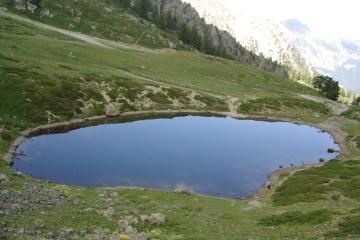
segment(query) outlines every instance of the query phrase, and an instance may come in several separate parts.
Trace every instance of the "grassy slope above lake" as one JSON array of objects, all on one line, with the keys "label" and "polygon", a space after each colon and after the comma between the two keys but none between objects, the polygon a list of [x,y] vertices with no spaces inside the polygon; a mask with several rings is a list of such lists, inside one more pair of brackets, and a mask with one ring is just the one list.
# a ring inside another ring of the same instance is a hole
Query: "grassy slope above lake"
[{"label": "grassy slope above lake", "polygon": [[[346,143],[350,155],[342,156],[341,161],[333,161],[321,167],[307,169],[296,173],[288,172],[281,174],[278,182],[280,186],[256,199],[238,201],[146,190],[87,189],[57,185],[16,174],[4,162],[0,162],[0,174],[5,174],[5,179],[1,180],[0,207],[0,234],[6,234],[8,239],[73,238],[102,237],[126,231],[121,226],[125,219],[141,233],[159,228],[162,232],[161,239],[271,239],[297,238],[317,239],[321,237],[336,238],[360,238],[360,218],[360,160],[360,125],[356,120],[357,110],[353,109],[337,117],[331,104],[319,97],[314,90],[237,62],[186,51],[139,49],[99,40],[110,48],[87,43],[75,38],[39,27],[6,14],[0,16],[0,127],[1,131],[0,154],[5,154],[11,141],[22,130],[52,121],[62,121],[89,116],[104,114],[106,104],[113,104],[121,112],[160,109],[196,109],[238,113],[242,116],[270,117],[315,123],[337,123],[336,127],[348,133]],[[148,223],[136,223],[133,219],[159,212],[166,216],[166,223],[159,225]],[[96,35],[100,37],[110,37],[106,35]]]}]

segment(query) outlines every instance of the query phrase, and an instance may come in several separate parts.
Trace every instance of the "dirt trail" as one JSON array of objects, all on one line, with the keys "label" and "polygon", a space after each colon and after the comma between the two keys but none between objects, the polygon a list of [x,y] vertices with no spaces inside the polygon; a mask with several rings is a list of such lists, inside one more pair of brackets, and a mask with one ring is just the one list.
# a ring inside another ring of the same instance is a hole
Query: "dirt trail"
[{"label": "dirt trail", "polygon": [[137,46],[133,46],[125,43],[114,41],[99,38],[87,35],[82,33],[76,32],[71,31],[56,27],[36,21],[30,19],[25,17],[10,13],[0,10],[0,15],[11,18],[15,20],[30,24],[39,28],[59,33],[73,38],[90,44],[109,49],[119,48],[126,49],[136,50],[137,51],[150,52],[154,53],[159,51]]}]

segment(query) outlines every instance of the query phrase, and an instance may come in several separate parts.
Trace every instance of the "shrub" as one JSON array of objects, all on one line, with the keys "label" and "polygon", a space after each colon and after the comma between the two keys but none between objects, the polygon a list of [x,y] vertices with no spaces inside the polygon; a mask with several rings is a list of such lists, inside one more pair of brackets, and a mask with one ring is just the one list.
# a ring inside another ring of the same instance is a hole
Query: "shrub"
[{"label": "shrub", "polygon": [[264,218],[259,221],[259,224],[267,226],[274,226],[286,224],[314,224],[314,225],[323,223],[330,220],[331,218],[331,214],[328,210],[322,209],[323,210],[318,210],[310,212],[304,213],[303,213],[299,211],[288,212],[281,214],[272,215]]},{"label": "shrub", "polygon": [[326,98],[336,101],[338,98],[340,94],[340,88],[339,83],[332,78],[328,76],[321,75],[313,78],[313,81],[314,87],[318,89]]}]

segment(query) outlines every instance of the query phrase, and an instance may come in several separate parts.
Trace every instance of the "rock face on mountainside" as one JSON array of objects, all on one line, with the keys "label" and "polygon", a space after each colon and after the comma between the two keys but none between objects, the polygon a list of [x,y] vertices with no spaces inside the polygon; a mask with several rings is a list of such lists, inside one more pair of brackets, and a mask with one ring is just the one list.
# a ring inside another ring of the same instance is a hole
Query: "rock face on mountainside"
[{"label": "rock face on mountainside", "polygon": [[[214,55],[225,56],[270,72],[282,77],[288,77],[289,71],[282,63],[260,54],[252,49],[247,49],[243,46],[225,29],[221,29],[211,23],[207,24],[205,21],[191,5],[180,0],[150,0],[154,8],[159,11],[159,15],[169,13],[177,18],[177,22],[185,23],[189,29],[196,29],[197,33],[201,36],[203,42],[207,42],[217,53]],[[84,14],[76,4],[69,2],[55,4],[43,1],[41,5],[37,5],[30,1],[20,0],[15,0],[12,5],[6,5],[14,7],[17,11],[22,13],[26,12],[30,18],[41,19],[46,22],[56,22],[56,25],[70,29],[72,31],[80,31],[95,36],[106,37],[112,39],[126,41],[134,43],[140,39],[138,35],[129,30],[120,28],[124,24],[114,24],[117,26],[108,33],[97,30],[96,24],[98,24],[97,18]],[[137,21],[131,23],[136,25],[138,32],[143,31],[143,25],[147,25],[146,29],[150,27],[156,29],[150,12],[147,21],[140,20],[138,16],[133,16],[134,10],[138,5],[138,0],[131,0],[131,5],[134,7],[132,11],[127,9],[122,9],[119,16],[115,13],[115,9],[122,6],[117,3],[110,3],[94,1],[87,1],[80,4],[87,4],[93,8],[97,8],[100,10],[96,14],[100,17],[105,15],[106,22],[123,23],[125,18],[133,18]],[[142,41],[147,43],[147,46],[176,48],[180,41],[172,42],[173,39],[167,39],[167,34],[160,31],[158,34],[148,33],[141,37]],[[127,36],[132,33],[135,36]],[[53,21],[51,18],[58,19]]]},{"label": "rock face on mountainside", "polygon": [[220,29],[227,32],[243,46],[248,50],[260,56],[264,56],[287,66],[287,71],[291,79],[299,80],[306,78],[311,78],[314,72],[310,64],[300,53],[293,44],[282,31],[282,29],[268,19],[257,17],[252,17],[234,14],[219,1],[215,0],[181,0],[185,3],[188,3],[196,9],[201,17],[206,21],[206,23],[215,25]]},{"label": "rock face on mountainside", "polygon": [[[213,46],[223,48],[227,55],[239,61],[259,68],[260,69],[272,72],[279,76],[286,77],[288,76],[288,72],[284,66],[275,61],[270,58],[267,58],[261,55],[260,56],[244,47],[228,32],[220,29],[216,26],[211,24],[207,24],[199,14],[196,9],[189,4],[185,3],[180,0],[152,0],[152,3],[157,7],[159,12],[170,12],[178,21],[186,23],[190,27],[195,27],[203,39],[206,33],[210,36],[210,40]],[[132,4],[135,5],[137,0],[132,0]]]},{"label": "rock face on mountainside", "polygon": [[243,46],[248,50],[255,53],[272,59],[286,65],[291,79],[304,81],[309,84],[309,80],[313,75],[318,73],[330,75],[340,82],[341,85],[347,89],[356,90],[360,90],[360,85],[358,78],[360,71],[360,42],[351,40],[347,41],[339,37],[333,36],[322,36],[315,32],[310,27],[296,19],[289,19],[280,23],[263,17],[255,16],[250,16],[246,13],[242,14],[238,14],[239,10],[229,9],[219,0],[181,0],[185,3],[188,3],[196,9],[199,14],[208,24],[212,24],[216,26],[220,29],[228,32]]}]

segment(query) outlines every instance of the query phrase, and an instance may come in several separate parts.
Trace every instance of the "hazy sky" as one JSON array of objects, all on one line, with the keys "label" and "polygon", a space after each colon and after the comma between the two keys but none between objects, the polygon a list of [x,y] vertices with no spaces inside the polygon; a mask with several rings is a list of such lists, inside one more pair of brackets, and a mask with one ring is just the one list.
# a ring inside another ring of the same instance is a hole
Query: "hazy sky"
[{"label": "hazy sky", "polygon": [[351,40],[360,40],[360,0],[220,0],[231,9],[240,13],[249,15],[262,16],[277,20],[285,20],[291,18],[295,18],[300,20],[304,23],[309,25],[315,31],[325,35],[334,35]]}]

